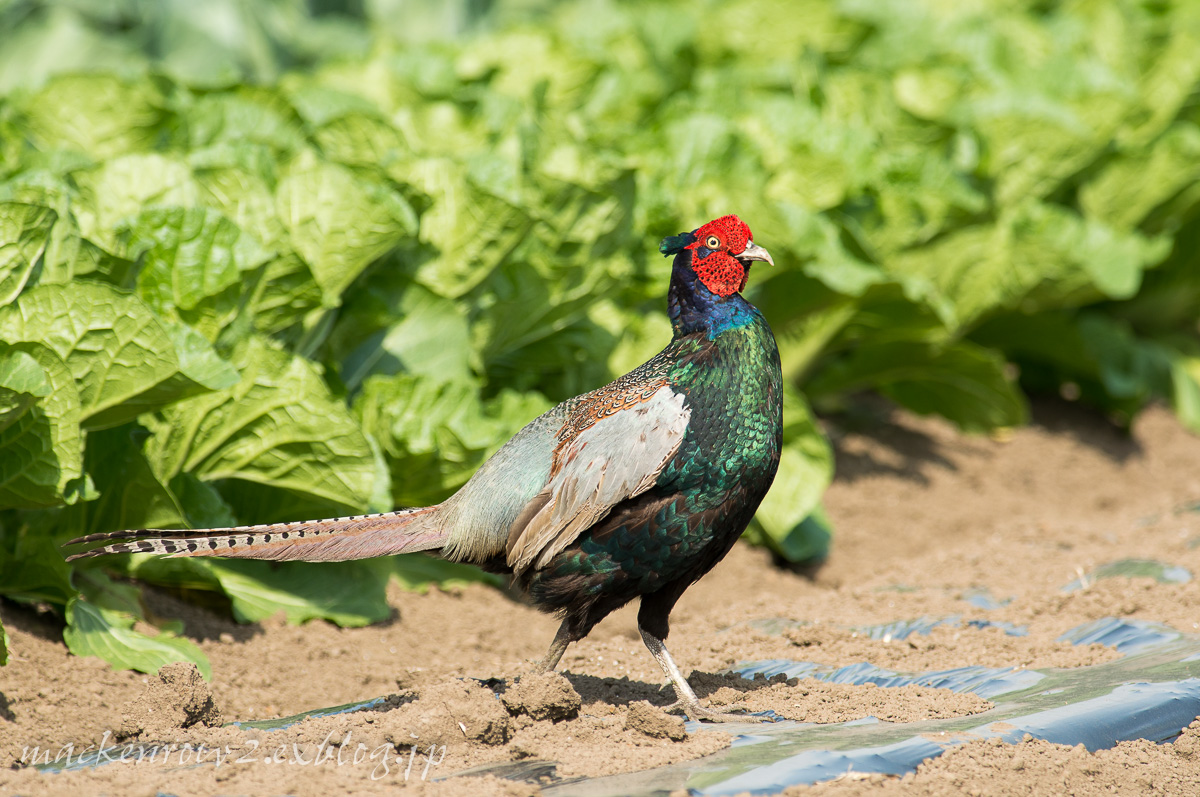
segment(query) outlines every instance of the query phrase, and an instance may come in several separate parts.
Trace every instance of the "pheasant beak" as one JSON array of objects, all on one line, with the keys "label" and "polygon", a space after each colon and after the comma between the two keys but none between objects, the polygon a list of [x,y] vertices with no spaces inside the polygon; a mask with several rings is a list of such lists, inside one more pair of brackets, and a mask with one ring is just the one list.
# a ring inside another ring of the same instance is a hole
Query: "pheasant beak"
[{"label": "pheasant beak", "polygon": [[739,261],[763,261],[772,266],[774,265],[772,258],[766,249],[751,242],[746,245],[742,253],[735,256]]}]

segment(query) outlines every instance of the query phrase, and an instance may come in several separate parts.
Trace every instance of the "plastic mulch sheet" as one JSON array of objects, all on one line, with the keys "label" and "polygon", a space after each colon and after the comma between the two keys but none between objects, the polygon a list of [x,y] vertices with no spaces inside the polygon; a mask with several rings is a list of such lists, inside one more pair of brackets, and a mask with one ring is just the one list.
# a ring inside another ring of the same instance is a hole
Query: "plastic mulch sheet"
[{"label": "plastic mulch sheet", "polygon": [[[954,746],[978,739],[998,737],[1008,742],[1019,742],[1026,734],[1053,742],[1086,747],[1093,751],[1114,746],[1119,741],[1143,738],[1165,743],[1177,737],[1200,713],[1200,638],[1150,623],[1109,618],[1082,625],[1061,637],[1076,644],[1104,643],[1125,654],[1120,659],[1086,667],[1046,671],[973,667],[914,674],[893,673],[867,664],[839,667],[778,660],[752,663],[736,669],[744,676],[785,674],[840,683],[891,686],[917,684],[974,693],[993,701],[996,707],[981,715],[901,724],[880,722],[872,718],[831,725],[792,722],[721,728],[726,731],[744,731],[731,748],[709,757],[638,773],[560,783],[545,790],[544,794],[594,797],[663,793],[682,788],[704,795],[777,792],[788,786],[829,780],[849,771],[901,775]],[[861,630],[898,639],[943,624],[956,622],[955,618],[927,619]]]}]

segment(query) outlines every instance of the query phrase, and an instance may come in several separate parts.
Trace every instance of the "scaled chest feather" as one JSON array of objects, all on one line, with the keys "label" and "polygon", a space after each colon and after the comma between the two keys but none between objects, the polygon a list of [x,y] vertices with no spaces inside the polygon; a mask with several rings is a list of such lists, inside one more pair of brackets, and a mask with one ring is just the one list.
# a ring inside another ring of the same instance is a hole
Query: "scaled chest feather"
[{"label": "scaled chest feather", "polygon": [[671,387],[684,393],[691,416],[681,447],[658,481],[658,486],[679,489],[705,488],[715,497],[742,484],[763,484],[763,489],[750,491],[764,493],[778,465],[782,433],[782,380],[777,349],[764,321],[756,319],[754,323],[728,330],[710,340],[698,335],[681,355],[670,377]]}]

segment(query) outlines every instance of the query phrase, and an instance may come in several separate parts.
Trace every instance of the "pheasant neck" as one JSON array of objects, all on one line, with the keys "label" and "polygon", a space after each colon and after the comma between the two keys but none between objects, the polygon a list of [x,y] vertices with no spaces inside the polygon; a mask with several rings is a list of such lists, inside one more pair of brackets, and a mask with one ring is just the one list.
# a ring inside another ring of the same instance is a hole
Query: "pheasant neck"
[{"label": "pheasant neck", "polygon": [[675,258],[668,294],[668,313],[675,337],[701,332],[706,333],[709,338],[714,338],[726,330],[750,324],[761,314],[738,293],[723,297],[712,293],[700,280],[690,266],[690,252],[685,250]]}]

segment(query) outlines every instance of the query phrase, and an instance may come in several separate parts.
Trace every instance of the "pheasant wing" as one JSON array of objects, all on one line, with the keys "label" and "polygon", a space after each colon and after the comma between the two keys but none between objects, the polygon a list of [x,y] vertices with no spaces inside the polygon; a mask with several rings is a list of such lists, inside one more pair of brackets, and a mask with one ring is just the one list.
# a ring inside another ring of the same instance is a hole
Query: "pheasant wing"
[{"label": "pheasant wing", "polygon": [[580,533],[608,514],[616,504],[649,490],[681,445],[690,415],[683,396],[665,384],[621,386],[619,382],[586,397],[572,409],[559,435],[548,483],[524,508],[510,527],[507,549],[507,562],[517,574],[531,567],[544,567],[552,557],[572,543]]}]

